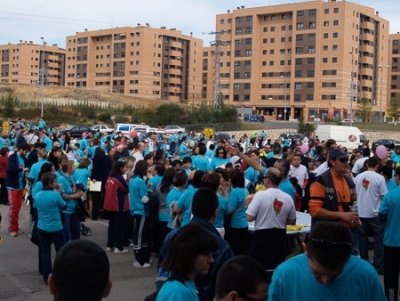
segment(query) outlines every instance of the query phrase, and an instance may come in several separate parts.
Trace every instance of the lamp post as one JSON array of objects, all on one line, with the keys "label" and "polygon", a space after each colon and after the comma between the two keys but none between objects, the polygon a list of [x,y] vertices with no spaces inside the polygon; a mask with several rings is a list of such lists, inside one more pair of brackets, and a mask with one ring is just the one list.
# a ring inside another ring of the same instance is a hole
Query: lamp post
[{"label": "lamp post", "polygon": [[[286,97],[287,99],[286,94],[286,85],[284,82],[285,87],[284,85],[284,119],[286,122],[286,116],[287,112],[286,105]],[[281,77],[283,81],[284,76],[282,74]]]},{"label": "lamp post", "polygon": [[383,72],[383,68],[387,68],[391,67],[388,65],[382,66],[383,65],[378,65],[378,66],[381,70],[380,87],[380,113],[379,122],[382,123],[383,123],[383,119],[382,102],[383,95],[382,90],[382,86]]},{"label": "lamp post", "polygon": [[40,117],[43,118],[44,112],[43,114],[44,98],[44,75],[45,69],[44,65],[45,45],[44,37],[41,37],[42,43],[43,45],[41,63],[41,75],[40,73],[41,79],[41,113]]},{"label": "lamp post", "polygon": [[351,73],[351,82],[350,99],[350,127],[352,127],[353,119],[353,110],[352,106],[353,100],[353,67],[354,65],[353,52],[350,52],[350,53],[352,57],[351,64],[352,64]]}]

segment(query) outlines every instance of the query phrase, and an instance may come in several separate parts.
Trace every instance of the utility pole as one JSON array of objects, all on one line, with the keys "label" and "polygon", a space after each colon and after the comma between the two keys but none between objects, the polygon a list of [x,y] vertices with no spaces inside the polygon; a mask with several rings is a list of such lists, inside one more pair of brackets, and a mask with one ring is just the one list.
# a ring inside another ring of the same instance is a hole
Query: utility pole
[{"label": "utility pole", "polygon": [[378,65],[378,69],[379,67],[381,71],[380,84],[380,103],[379,122],[382,123],[383,123],[383,119],[382,102],[383,95],[382,92],[382,88],[383,72],[383,68],[387,68],[391,67],[388,65],[382,66],[382,65]]},{"label": "utility pole", "polygon": [[213,96],[213,105],[216,109],[220,109],[222,104],[221,93],[220,69],[220,63],[221,47],[226,45],[226,42],[221,40],[220,36],[224,33],[223,29],[222,31],[216,32],[210,32],[207,34],[211,34],[215,35],[215,40],[211,42],[211,46],[215,46],[215,71],[214,75]]},{"label": "utility pole", "polygon": [[350,52],[350,53],[352,57],[351,64],[352,64],[351,73],[351,81],[350,98],[350,127],[352,127],[353,119],[353,109],[352,105],[353,101],[353,69],[354,65],[353,52]]}]

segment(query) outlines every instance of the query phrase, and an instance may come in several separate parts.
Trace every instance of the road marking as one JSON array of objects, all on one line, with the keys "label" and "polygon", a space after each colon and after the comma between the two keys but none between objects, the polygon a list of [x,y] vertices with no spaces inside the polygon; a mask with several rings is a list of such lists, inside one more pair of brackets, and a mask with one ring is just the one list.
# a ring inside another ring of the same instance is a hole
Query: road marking
[{"label": "road marking", "polygon": [[18,280],[16,277],[9,273],[5,273],[4,275],[20,289],[24,292],[27,293],[33,293],[33,290],[30,289]]}]

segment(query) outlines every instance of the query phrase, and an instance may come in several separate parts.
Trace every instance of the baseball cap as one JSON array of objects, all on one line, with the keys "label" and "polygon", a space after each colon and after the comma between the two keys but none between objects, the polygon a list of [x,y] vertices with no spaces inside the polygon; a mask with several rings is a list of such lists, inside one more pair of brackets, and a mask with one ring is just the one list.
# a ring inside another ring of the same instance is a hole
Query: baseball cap
[{"label": "baseball cap", "polygon": [[338,148],[333,148],[329,153],[329,159],[347,159],[348,157],[347,153],[342,149]]}]

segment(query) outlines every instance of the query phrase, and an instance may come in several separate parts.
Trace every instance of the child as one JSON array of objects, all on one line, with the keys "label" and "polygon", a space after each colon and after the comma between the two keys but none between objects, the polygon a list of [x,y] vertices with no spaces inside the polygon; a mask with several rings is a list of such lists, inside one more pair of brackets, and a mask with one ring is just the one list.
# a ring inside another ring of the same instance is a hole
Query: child
[{"label": "child", "polygon": [[190,176],[192,169],[191,170],[192,159],[190,157],[186,157],[182,159],[183,166],[183,170],[187,173],[188,177],[189,179],[190,177]]}]

